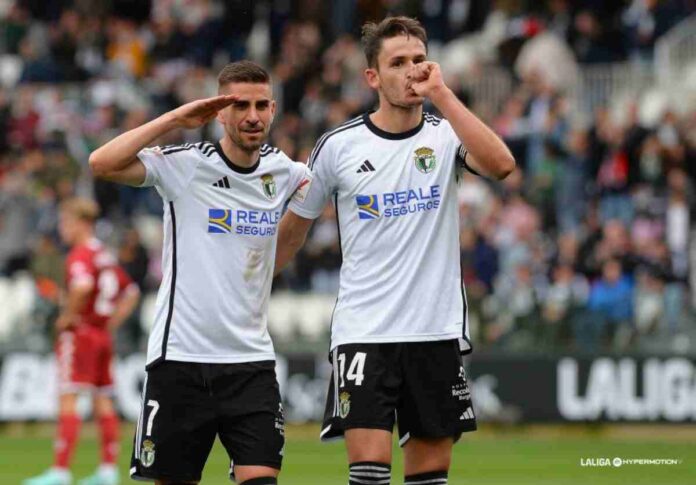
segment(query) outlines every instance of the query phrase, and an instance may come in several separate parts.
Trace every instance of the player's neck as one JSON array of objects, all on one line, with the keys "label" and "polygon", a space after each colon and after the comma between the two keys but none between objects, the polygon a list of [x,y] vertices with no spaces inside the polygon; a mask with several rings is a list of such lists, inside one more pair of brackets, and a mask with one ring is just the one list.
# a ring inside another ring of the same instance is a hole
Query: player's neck
[{"label": "player's neck", "polygon": [[74,246],[81,246],[86,244],[91,240],[95,237],[94,236],[93,232],[89,231],[89,232],[85,231],[84,233],[77,234],[74,241]]},{"label": "player's neck", "polygon": [[220,145],[226,157],[235,165],[246,168],[254,166],[258,160],[259,156],[259,149],[252,152],[245,151],[231,141],[229,137],[225,136],[220,142]]},{"label": "player's neck", "polygon": [[386,103],[382,103],[376,111],[370,115],[370,119],[375,126],[387,132],[394,133],[402,133],[416,128],[421,122],[423,114],[422,106],[416,106],[409,108],[403,108]]}]

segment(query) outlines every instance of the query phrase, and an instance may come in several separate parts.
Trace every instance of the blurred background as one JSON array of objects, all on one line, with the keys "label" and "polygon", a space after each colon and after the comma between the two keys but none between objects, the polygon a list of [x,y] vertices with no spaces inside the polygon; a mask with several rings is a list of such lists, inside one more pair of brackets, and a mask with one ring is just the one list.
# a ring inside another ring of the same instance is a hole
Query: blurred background
[{"label": "blurred background", "polygon": [[[448,85],[509,144],[519,166],[502,184],[467,175],[459,190],[461,257],[475,354],[468,362],[479,420],[497,423],[570,422],[694,422],[696,415],[696,250],[693,222],[696,174],[696,4],[695,0],[331,0],[73,0],[0,0],[0,422],[47,420],[55,416],[52,357],[53,327],[66,252],[57,235],[57,203],[73,194],[96,198],[103,212],[97,229],[145,295],[136,315],[118,332],[117,401],[125,418],[137,417],[145,346],[161,271],[162,203],[155,191],[123,187],[92,179],[87,164],[89,152],[115,136],[191,100],[216,94],[216,73],[228,62],[249,57],[270,69],[279,110],[269,143],[303,162],[321,133],[374,106],[377,99],[362,79],[365,62],[359,42],[360,25],[393,13],[418,17],[430,33],[429,57],[440,63]],[[268,323],[279,355],[279,374],[290,422],[313,422],[321,416],[326,388],[329,323],[337,291],[341,258],[334,209],[327,206],[293,265],[275,281]],[[212,123],[200,130],[171,133],[158,144],[218,139],[221,129]]]}]

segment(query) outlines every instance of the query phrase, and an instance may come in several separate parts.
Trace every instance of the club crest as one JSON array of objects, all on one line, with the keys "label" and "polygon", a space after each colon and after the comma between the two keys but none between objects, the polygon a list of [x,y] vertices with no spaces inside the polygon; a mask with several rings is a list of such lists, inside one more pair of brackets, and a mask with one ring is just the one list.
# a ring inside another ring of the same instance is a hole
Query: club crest
[{"label": "club crest", "polygon": [[427,174],[431,172],[435,169],[436,165],[436,158],[433,149],[426,147],[421,147],[416,149],[414,155],[414,159],[416,168],[421,172]]},{"label": "club crest", "polygon": [[339,414],[342,419],[344,419],[348,416],[350,409],[350,393],[346,392],[342,392],[339,397]]},{"label": "club crest", "polygon": [[145,467],[150,467],[154,463],[155,459],[155,444],[150,440],[145,440],[142,445],[142,448],[140,456],[140,460],[141,464]]},{"label": "club crest", "polygon": [[261,176],[261,180],[264,193],[269,199],[274,199],[277,192],[276,188],[276,184],[272,175],[270,174],[266,174]]}]

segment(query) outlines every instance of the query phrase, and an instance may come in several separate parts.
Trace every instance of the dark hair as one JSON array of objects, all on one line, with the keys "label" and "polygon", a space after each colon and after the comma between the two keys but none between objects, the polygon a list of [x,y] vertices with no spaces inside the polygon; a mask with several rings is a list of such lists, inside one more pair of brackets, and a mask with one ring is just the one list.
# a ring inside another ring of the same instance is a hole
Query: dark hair
[{"label": "dark hair", "polygon": [[254,62],[246,60],[243,60],[227,64],[220,72],[218,76],[218,87],[220,88],[230,83],[256,83],[263,84],[270,83],[270,75],[264,68]]},{"label": "dark hair", "polygon": [[396,17],[388,17],[378,23],[370,22],[363,25],[362,30],[362,43],[367,61],[368,67],[376,67],[378,55],[381,49],[383,40],[401,35],[414,36],[423,42],[427,50],[427,34],[420,22],[416,19],[404,16],[398,16]]}]

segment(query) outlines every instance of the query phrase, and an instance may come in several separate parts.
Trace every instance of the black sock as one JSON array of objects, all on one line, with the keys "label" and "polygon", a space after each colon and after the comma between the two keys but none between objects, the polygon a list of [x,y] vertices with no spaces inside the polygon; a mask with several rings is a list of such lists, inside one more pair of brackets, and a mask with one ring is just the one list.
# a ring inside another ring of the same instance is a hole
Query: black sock
[{"label": "black sock", "polygon": [[389,485],[390,481],[391,468],[390,464],[374,462],[358,462],[350,464],[349,485]]},{"label": "black sock", "polygon": [[405,477],[405,485],[447,485],[448,481],[448,471],[437,471],[435,472],[430,472],[411,475]]},{"label": "black sock", "polygon": [[257,477],[243,482],[239,485],[275,485],[278,483],[276,477]]}]

